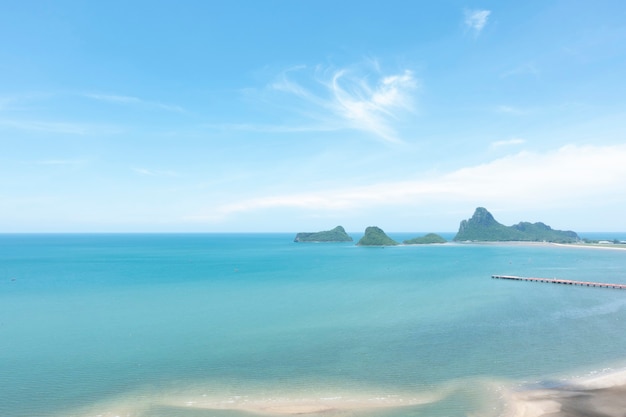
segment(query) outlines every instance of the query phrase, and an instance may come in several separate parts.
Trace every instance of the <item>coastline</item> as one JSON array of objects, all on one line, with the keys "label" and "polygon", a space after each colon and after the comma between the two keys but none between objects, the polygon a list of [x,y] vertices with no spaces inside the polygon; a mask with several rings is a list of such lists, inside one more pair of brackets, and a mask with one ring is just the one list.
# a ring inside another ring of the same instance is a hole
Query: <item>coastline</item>
[{"label": "coastline", "polygon": [[[241,397],[224,401],[202,401],[186,402],[185,407],[208,410],[229,410],[261,415],[290,415],[343,414],[350,411],[364,411],[378,409],[388,409],[429,404],[441,400],[440,396],[429,396],[406,398],[390,395],[383,395],[367,398],[335,396],[300,398],[285,398],[277,397],[265,399],[252,399]],[[180,406],[180,401],[173,401],[170,406]]]},{"label": "coastline", "polygon": [[511,391],[504,396],[508,406],[504,417],[586,417],[593,416],[616,417],[623,417],[626,409],[626,368],[599,375],[575,379],[559,387],[554,388]]},{"label": "coastline", "polygon": [[191,386],[186,389],[179,389],[169,392],[131,392],[124,396],[103,401],[71,412],[72,416],[89,417],[97,416],[101,417],[134,416],[155,413],[159,415],[173,413],[188,413],[194,410],[212,411],[219,415],[244,416],[275,416],[320,415],[355,416],[378,410],[384,414],[385,410],[402,409],[407,407],[422,406],[438,402],[447,396],[450,390],[446,389],[418,394],[393,394],[381,392],[377,393],[318,392],[314,390],[297,392],[286,389],[282,391],[259,393],[219,393],[208,387],[201,391],[198,387]]},{"label": "coastline", "polygon": [[553,245],[558,246],[566,247],[583,248],[597,249],[606,250],[613,250],[622,251],[626,250],[626,245],[620,244],[607,245],[605,244],[580,243],[573,244],[553,243]]},{"label": "coastline", "polygon": [[626,251],[626,245],[620,244],[604,244],[582,243],[566,243],[548,242],[526,241],[464,241],[462,242],[449,242],[446,244],[458,244],[463,245],[467,244],[482,245],[507,246],[554,246],[571,248],[588,249],[613,250],[618,251]]},{"label": "coastline", "polygon": [[[169,413],[188,413],[195,409],[199,412],[212,410],[216,415],[247,416],[296,416],[300,415],[319,416],[356,416],[374,413],[382,415],[396,415],[402,409],[409,410],[413,407],[427,406],[443,400],[456,391],[460,381],[429,392],[411,395],[397,395],[386,393],[373,394],[337,392],[333,393],[293,392],[276,392],[263,395],[250,395],[242,394],[218,395],[210,390],[205,394],[200,394],[197,390],[154,393],[130,393],[126,396],[109,400],[75,411],[71,415],[86,417],[113,417],[123,415],[133,416],[154,413],[161,415]],[[580,378],[575,378],[554,388],[517,388],[513,383],[490,379],[481,389],[489,387],[493,397],[484,399],[485,403],[481,411],[473,409],[474,415],[509,417],[623,417],[626,409],[626,369]],[[467,381],[471,383],[481,385],[481,380]]]}]

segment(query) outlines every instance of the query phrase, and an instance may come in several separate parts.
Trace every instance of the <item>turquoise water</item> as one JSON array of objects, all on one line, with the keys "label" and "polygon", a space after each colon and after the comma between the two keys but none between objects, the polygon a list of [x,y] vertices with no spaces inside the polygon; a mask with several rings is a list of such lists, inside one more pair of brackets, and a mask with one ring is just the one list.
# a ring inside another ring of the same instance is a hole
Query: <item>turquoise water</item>
[{"label": "turquoise water", "polygon": [[[405,407],[341,411],[341,415],[435,416],[498,415],[501,411],[498,387],[506,385],[558,384],[561,379],[626,365],[626,291],[492,280],[491,273],[626,283],[626,251],[540,246],[459,244],[365,248],[350,244],[296,244],[288,234],[145,235],[0,235],[0,416],[27,417],[94,416],[123,415],[131,417],[245,415],[245,411],[212,410],[243,401],[268,404],[272,401],[329,398],[338,401],[378,398],[413,404]],[[390,235],[399,240],[412,236]]]}]

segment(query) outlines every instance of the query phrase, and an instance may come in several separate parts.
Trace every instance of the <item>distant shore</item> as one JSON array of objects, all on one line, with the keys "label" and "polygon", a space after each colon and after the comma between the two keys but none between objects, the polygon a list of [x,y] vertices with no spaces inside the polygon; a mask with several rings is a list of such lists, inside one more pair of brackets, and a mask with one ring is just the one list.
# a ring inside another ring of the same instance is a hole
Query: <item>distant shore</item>
[{"label": "distant shore", "polygon": [[554,245],[559,246],[569,247],[588,248],[596,249],[615,250],[626,250],[626,244],[606,244],[584,243],[577,243],[569,244],[553,243]]},{"label": "distant shore", "polygon": [[460,244],[471,244],[488,245],[511,246],[553,246],[588,249],[619,250],[626,250],[626,244],[606,244],[584,243],[564,243],[548,242],[526,241],[482,241],[456,242],[452,241],[447,243]]}]

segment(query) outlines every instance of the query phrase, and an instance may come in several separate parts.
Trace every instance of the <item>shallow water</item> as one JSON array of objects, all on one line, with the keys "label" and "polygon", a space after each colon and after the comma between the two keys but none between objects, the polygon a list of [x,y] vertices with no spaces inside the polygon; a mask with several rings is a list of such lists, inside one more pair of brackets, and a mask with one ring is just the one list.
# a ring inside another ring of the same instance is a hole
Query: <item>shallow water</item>
[{"label": "shallow water", "polygon": [[[340,415],[438,416],[499,415],[500,386],[522,384],[548,385],[596,370],[624,365],[626,291],[492,280],[491,273],[626,283],[626,251],[572,248],[547,245],[447,245],[364,248],[349,244],[295,244],[292,235],[281,234],[225,235],[0,235],[0,416],[188,416],[242,415],[248,411],[215,408],[271,409],[270,405],[326,403]],[[360,405],[394,405],[390,408],[361,409]]]}]

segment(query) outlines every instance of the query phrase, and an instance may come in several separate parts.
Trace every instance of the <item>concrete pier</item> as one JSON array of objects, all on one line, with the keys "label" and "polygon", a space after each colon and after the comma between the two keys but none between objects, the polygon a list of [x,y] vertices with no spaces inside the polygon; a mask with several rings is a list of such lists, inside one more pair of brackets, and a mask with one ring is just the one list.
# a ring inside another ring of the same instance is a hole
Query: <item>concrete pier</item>
[{"label": "concrete pier", "polygon": [[566,285],[584,286],[591,287],[595,287],[617,289],[626,289],[626,284],[603,283],[599,282],[583,281],[567,280],[563,279],[547,278],[528,277],[524,277],[508,275],[492,275],[492,279],[501,279],[522,281],[526,281],[548,283]]}]

